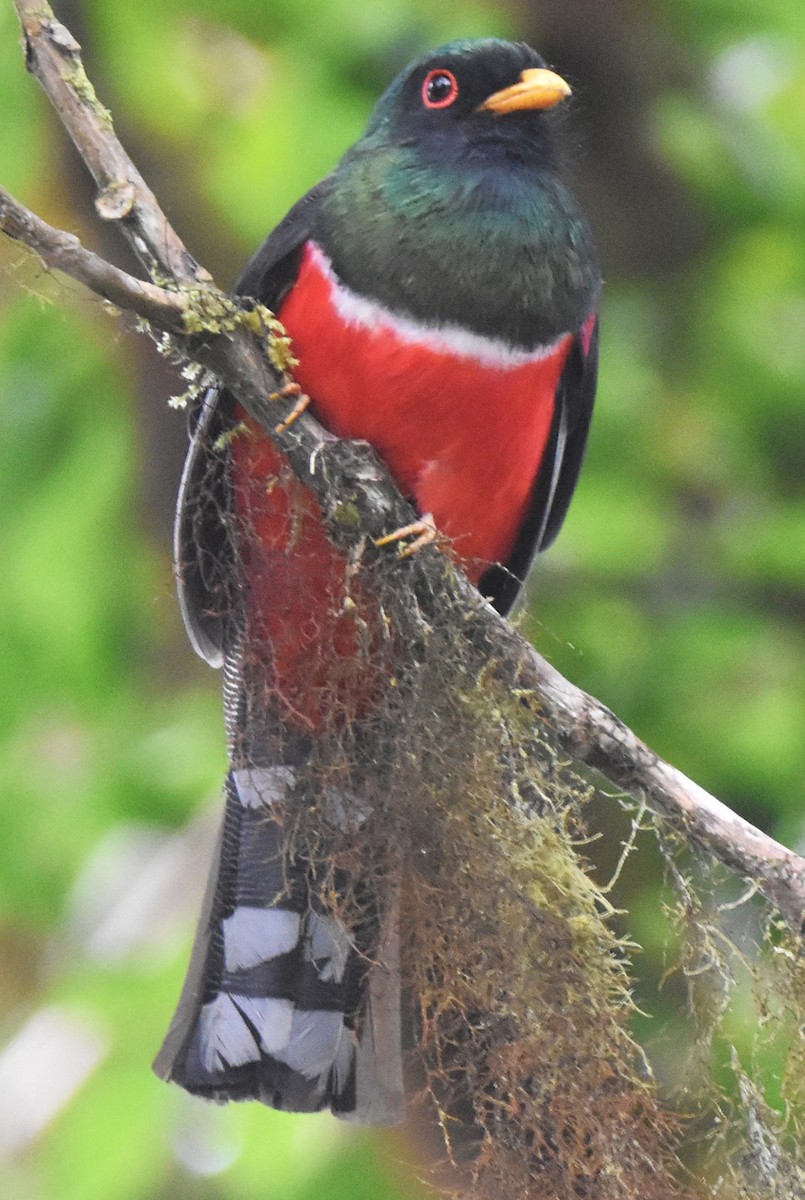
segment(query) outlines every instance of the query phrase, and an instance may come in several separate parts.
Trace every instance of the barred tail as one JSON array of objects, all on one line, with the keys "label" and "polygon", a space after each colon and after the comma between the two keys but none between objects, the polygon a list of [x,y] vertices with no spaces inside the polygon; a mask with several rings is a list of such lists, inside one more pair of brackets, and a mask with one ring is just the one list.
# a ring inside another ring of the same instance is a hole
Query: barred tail
[{"label": "barred tail", "polygon": [[294,781],[291,767],[231,770],[226,782],[226,812],[187,978],[172,1025],[154,1065],[155,1073],[195,1094],[219,1101],[253,1099],[288,1111],[316,1111],[329,1106],[338,1116],[369,1124],[395,1123],[403,1117],[397,918],[396,905],[386,902],[369,960],[337,916],[329,915],[311,889],[309,867],[288,858],[282,826],[271,811]]}]

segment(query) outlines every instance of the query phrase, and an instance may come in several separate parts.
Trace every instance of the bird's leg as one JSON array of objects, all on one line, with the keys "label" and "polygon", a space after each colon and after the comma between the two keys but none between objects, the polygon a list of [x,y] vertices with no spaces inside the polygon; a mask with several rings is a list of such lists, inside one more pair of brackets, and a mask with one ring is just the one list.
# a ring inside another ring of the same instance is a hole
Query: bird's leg
[{"label": "bird's leg", "polygon": [[278,391],[270,394],[271,401],[278,401],[294,396],[298,397],[297,402],[284,420],[275,427],[275,433],[279,434],[284,433],[311,404],[311,398],[303,392],[299,384],[291,381]]},{"label": "bird's leg", "polygon": [[374,545],[380,547],[412,537],[414,540],[399,549],[399,557],[407,557],[417,552],[425,546],[436,543],[440,536],[431,513],[426,513],[419,519],[375,540]]}]

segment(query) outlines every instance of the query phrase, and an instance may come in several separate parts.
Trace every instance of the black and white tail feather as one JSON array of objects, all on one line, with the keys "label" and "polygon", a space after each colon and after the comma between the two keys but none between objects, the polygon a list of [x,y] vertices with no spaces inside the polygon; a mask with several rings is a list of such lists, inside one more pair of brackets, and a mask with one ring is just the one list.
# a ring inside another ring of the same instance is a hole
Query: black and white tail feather
[{"label": "black and white tail feather", "polygon": [[324,911],[311,885],[309,867],[287,860],[284,828],[270,812],[293,784],[293,769],[282,767],[231,770],[227,778],[225,815],[190,968],[174,1021],[154,1068],[192,1093],[218,1101],[252,1099],[289,1111],[315,1111],[329,1106],[336,1115],[369,1124],[393,1122],[401,1118],[402,1092],[399,1037],[399,983],[396,958],[396,913],[386,912],[388,932],[371,963],[337,916]]},{"label": "black and white tail feather", "polygon": [[403,1118],[398,922],[392,879],[382,897],[371,895],[360,928],[349,929],[323,898],[311,865],[289,853],[287,813],[304,800],[298,783],[304,774],[304,740],[287,743],[287,763],[266,765],[262,724],[267,720],[246,680],[237,648],[225,649],[227,621],[217,623],[213,615],[219,602],[204,530],[226,526],[226,503],[220,492],[222,466],[214,420],[216,395],[208,396],[193,436],[180,492],[176,550],[181,608],[194,645],[212,665],[222,665],[231,765],[225,784],[225,812],[188,973],[174,1020],[153,1068],[191,1093],[217,1101],[254,1099],[288,1111],[316,1111],[329,1107],[337,1116],[368,1124],[391,1124]]}]

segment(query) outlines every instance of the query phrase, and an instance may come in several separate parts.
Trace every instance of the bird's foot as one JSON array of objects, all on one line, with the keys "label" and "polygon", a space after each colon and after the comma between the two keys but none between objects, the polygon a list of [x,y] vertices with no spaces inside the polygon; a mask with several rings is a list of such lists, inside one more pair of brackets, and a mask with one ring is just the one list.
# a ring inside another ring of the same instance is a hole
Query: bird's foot
[{"label": "bird's foot", "polygon": [[297,402],[283,421],[275,427],[275,433],[279,434],[283,433],[304,413],[311,403],[311,398],[303,392],[299,384],[292,381],[276,392],[270,394],[271,401],[280,401],[294,396],[298,397]]},{"label": "bird's foot", "polygon": [[375,540],[374,544],[379,548],[395,542],[401,542],[408,538],[414,539],[406,545],[399,547],[399,558],[408,557],[416,553],[425,546],[433,544],[440,540],[441,536],[435,525],[433,515],[427,512],[421,519],[399,528],[388,534]]}]

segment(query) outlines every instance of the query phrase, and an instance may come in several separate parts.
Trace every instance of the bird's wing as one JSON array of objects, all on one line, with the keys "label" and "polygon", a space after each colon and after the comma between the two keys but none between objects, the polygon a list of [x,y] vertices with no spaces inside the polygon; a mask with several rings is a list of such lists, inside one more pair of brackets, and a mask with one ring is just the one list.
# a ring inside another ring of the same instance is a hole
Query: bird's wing
[{"label": "bird's wing", "polygon": [[549,546],[557,536],[566,515],[578,478],[585,450],[596,388],[598,359],[598,320],[591,318],[573,341],[557,390],[554,414],[549,438],[535,482],[529,507],[510,556],[504,564],[491,566],[480,579],[479,588],[503,615],[509,612],[519,593],[535,555]]},{"label": "bird's wing", "polygon": [[[218,668],[223,662],[223,619],[227,608],[226,589],[231,573],[229,505],[226,484],[226,432],[231,426],[234,407],[231,396],[218,388],[210,389],[190,413],[190,443],[180,484],[174,530],[174,559],[180,608],[190,641],[199,655]],[[302,248],[310,233],[330,179],[326,179],[305,195],[290,211],[248,263],[233,287],[235,294],[252,297],[276,312],[298,272]]]}]

